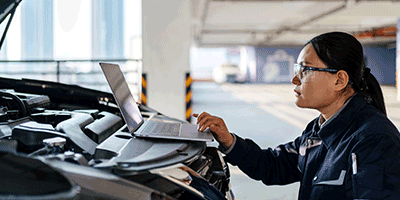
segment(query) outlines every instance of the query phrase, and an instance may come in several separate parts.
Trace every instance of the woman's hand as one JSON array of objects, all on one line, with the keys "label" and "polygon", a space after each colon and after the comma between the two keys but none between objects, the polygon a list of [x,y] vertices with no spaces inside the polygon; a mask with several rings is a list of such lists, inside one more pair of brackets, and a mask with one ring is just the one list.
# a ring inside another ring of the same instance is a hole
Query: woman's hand
[{"label": "woman's hand", "polygon": [[222,118],[210,115],[209,113],[204,112],[199,115],[194,113],[193,116],[197,118],[198,130],[202,132],[203,131],[207,128],[209,128],[213,134],[215,139],[225,148],[228,149],[232,144],[234,140],[234,138],[228,130]]}]

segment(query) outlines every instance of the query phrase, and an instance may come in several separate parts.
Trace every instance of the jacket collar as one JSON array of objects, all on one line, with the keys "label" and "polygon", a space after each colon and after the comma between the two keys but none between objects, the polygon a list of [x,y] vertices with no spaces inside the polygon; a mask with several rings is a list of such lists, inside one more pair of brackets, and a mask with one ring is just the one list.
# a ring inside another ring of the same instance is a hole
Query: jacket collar
[{"label": "jacket collar", "polygon": [[318,135],[322,140],[324,145],[328,148],[332,145],[333,142],[344,134],[344,130],[347,129],[350,124],[353,123],[353,120],[359,111],[367,102],[360,94],[356,94],[350,101],[345,108],[341,111],[337,117],[324,126],[319,130],[318,120],[315,120],[314,123],[313,131],[316,131]]}]

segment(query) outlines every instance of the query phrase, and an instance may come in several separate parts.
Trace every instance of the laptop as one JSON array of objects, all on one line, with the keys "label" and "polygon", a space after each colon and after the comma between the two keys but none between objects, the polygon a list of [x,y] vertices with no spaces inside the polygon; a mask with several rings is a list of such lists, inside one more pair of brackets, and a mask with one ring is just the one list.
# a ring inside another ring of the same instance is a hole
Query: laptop
[{"label": "laptop", "polygon": [[165,139],[200,141],[210,142],[214,139],[212,134],[209,130],[201,132],[197,130],[197,124],[183,123],[173,121],[163,120],[159,118],[151,118],[145,121],[131,93],[125,78],[121,70],[119,65],[108,63],[99,63],[110,87],[118,107],[130,133],[136,137],[158,138]]}]

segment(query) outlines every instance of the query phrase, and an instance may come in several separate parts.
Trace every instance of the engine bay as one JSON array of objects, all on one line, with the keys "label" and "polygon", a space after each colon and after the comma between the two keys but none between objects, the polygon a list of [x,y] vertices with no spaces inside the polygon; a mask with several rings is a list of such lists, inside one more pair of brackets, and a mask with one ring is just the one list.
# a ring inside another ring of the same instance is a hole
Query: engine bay
[{"label": "engine bay", "polygon": [[[211,185],[215,193],[222,194],[220,199],[231,199],[229,180],[229,169],[224,161],[221,153],[214,147],[208,147],[205,142],[201,142],[135,138],[128,130],[111,94],[74,86],[43,82],[38,83],[31,80],[13,80],[16,84],[12,86],[17,88],[22,84],[26,86],[23,91],[17,91],[9,87],[0,90],[0,151],[20,156],[26,158],[39,160],[68,174],[59,163],[67,163],[89,169],[95,169],[112,174],[124,180],[128,180],[150,188],[171,199],[205,199],[210,193],[210,189],[203,190]],[[148,107],[138,104],[140,110],[144,117],[154,116],[162,120],[166,119],[186,123],[186,122],[168,117]],[[176,176],[184,172],[185,176]]]}]

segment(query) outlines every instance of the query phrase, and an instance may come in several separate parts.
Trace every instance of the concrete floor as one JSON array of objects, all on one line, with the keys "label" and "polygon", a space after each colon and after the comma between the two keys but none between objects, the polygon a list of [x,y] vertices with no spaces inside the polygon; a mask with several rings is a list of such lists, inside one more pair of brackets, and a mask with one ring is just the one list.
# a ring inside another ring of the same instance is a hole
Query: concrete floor
[{"label": "concrete floor", "polygon": [[[213,82],[194,82],[192,86],[193,113],[200,113],[204,111],[223,118],[230,132],[234,132],[243,137],[252,139],[263,148],[274,147],[280,144],[291,141],[301,134],[308,122],[319,115],[318,111],[307,109],[300,109],[294,105],[295,98],[293,90],[293,85],[287,84],[272,85],[268,84],[224,84],[220,85]],[[231,172],[231,184],[236,197],[239,200],[253,199],[274,200],[288,200],[297,199],[299,183],[295,183],[287,186],[265,186],[262,182],[253,180],[248,177],[244,174],[235,166],[230,166]],[[397,127],[400,127],[400,102],[396,100],[396,87],[384,86],[382,87],[389,117]],[[217,146],[216,142],[208,144],[213,146]],[[194,118],[191,122],[195,122]]]}]

